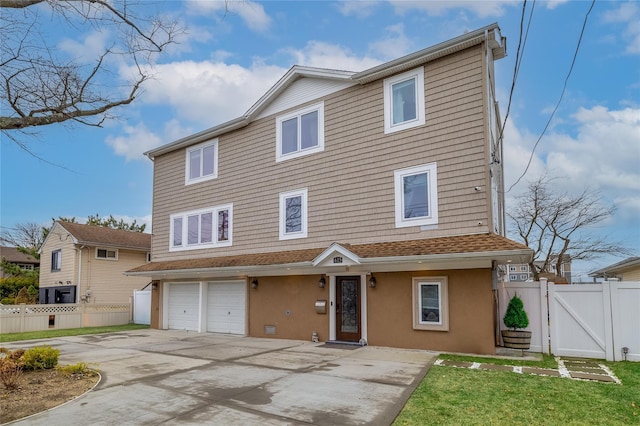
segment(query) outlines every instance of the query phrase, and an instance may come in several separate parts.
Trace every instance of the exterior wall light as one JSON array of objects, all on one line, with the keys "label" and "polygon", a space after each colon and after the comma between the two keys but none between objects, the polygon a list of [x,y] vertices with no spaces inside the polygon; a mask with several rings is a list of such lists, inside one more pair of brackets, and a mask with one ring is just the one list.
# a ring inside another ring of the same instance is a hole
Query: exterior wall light
[{"label": "exterior wall light", "polygon": [[325,276],[321,276],[321,277],[318,282],[318,285],[321,289],[325,287],[326,281],[324,277]]},{"label": "exterior wall light", "polygon": [[377,283],[376,279],[372,274],[369,280],[369,284],[370,288],[375,288]]},{"label": "exterior wall light", "polygon": [[257,278],[254,278],[251,283],[251,287],[254,289],[257,289],[258,285],[258,281]]}]

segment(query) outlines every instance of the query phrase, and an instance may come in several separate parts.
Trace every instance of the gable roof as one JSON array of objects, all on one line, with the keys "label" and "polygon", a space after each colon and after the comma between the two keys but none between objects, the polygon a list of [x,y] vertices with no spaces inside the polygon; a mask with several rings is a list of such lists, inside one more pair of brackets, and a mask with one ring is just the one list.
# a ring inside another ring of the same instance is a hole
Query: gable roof
[{"label": "gable roof", "polygon": [[416,267],[424,269],[428,262],[454,262],[471,264],[475,258],[484,262],[500,259],[529,259],[533,252],[526,246],[495,234],[474,234],[417,240],[361,244],[345,244],[333,243],[329,248],[323,247],[319,248],[206,258],[162,261],[147,263],[126,272],[130,275],[157,276],[200,273],[212,274],[216,273],[235,275],[252,274],[267,275],[271,270],[275,274],[281,274],[285,268],[300,273],[317,273],[322,272],[315,266],[323,261],[327,253],[338,252],[357,258],[357,263],[368,268],[376,265],[391,264],[397,265],[400,261],[426,265]]},{"label": "gable roof", "polygon": [[156,156],[212,139],[223,134],[246,126],[251,122],[275,99],[297,80],[304,77],[341,81],[349,81],[355,84],[364,84],[407,70],[411,69],[444,56],[449,55],[481,43],[486,42],[492,51],[494,60],[506,56],[506,38],[501,35],[497,22],[435,45],[360,72],[344,71],[295,65],[250,108],[241,116],[221,124],[143,153],[153,160]]},{"label": "gable roof", "polygon": [[33,264],[39,264],[40,260],[36,259],[30,255],[20,252],[16,247],[0,246],[0,258],[4,258],[7,261],[12,263]]},{"label": "gable roof", "polygon": [[138,232],[121,230],[98,226],[61,221],[56,222],[65,229],[74,239],[74,243],[83,245],[120,248],[143,251],[149,251],[151,247],[151,234]]},{"label": "gable roof", "polygon": [[612,274],[619,273],[632,268],[636,267],[640,267],[640,257],[636,256],[637,257],[631,257],[624,260],[608,266],[590,273],[589,272],[589,276],[594,277],[602,277],[607,274]]}]

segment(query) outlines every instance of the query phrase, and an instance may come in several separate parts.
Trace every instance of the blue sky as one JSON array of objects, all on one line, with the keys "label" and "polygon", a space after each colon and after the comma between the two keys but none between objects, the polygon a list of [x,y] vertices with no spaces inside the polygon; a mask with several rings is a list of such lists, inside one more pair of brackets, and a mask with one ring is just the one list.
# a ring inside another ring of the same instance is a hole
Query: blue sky
[{"label": "blue sky", "polygon": [[[71,216],[81,219],[97,214],[151,223],[152,164],[142,152],[241,115],[294,64],[358,71],[432,45],[497,21],[507,39],[508,57],[496,62],[497,90],[504,119],[513,77],[523,2],[515,1],[345,1],[304,1],[230,2],[225,14],[220,1],[146,2],[149,13],[161,13],[179,20],[188,32],[155,65],[153,77],[133,104],[117,111],[118,119],[106,122],[103,127],[51,126],[38,128],[36,134],[23,140],[35,154],[58,166],[41,162],[4,137],[0,146],[1,185],[0,226],[9,228],[19,222],[49,223],[52,217]],[[601,192],[606,202],[619,206],[615,216],[595,230],[633,248],[640,256],[640,2],[597,1],[589,17],[579,52],[562,102],[538,147],[524,179],[507,194],[508,202],[531,181],[545,172],[558,177],[564,191],[580,191],[587,185]],[[591,1],[537,1],[535,6],[505,132],[505,168],[508,189],[524,171],[530,154],[560,96]],[[75,33],[52,32],[58,48],[72,55],[87,57],[109,42],[110,33],[87,27]],[[618,260],[607,258],[573,268],[585,278],[587,272]],[[118,77],[125,78],[131,67],[121,63]]]}]

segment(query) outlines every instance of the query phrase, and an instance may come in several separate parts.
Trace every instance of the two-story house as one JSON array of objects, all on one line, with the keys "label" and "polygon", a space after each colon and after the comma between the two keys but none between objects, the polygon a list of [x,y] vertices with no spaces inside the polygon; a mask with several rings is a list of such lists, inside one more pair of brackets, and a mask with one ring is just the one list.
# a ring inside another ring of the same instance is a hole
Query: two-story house
[{"label": "two-story house", "polygon": [[315,332],[320,341],[348,341],[384,346],[484,353],[494,353],[496,318],[493,291],[497,284],[497,264],[509,262],[526,263],[532,251],[504,237],[502,141],[494,85],[494,61],[505,56],[505,42],[496,23],[364,71],[354,72],[294,66],[241,117],[146,152],[154,164],[152,261],[127,273],[153,278],[151,327],[309,340]]},{"label": "two-story house", "polygon": [[150,282],[149,278],[126,276],[124,272],[147,261],[151,248],[151,235],[143,233],[61,221],[55,221],[40,250],[41,260],[39,283],[39,303],[44,304],[67,303],[116,303],[121,304],[130,303],[134,290],[140,290]]}]

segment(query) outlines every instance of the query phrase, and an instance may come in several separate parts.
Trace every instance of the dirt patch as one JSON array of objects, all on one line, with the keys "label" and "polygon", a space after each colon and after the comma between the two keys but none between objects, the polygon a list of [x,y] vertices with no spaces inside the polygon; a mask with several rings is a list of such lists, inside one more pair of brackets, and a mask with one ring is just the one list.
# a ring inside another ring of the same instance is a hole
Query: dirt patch
[{"label": "dirt patch", "polygon": [[0,383],[0,423],[4,423],[38,413],[57,406],[81,395],[93,387],[99,380],[99,374],[90,371],[82,374],[68,374],[55,370],[24,371],[18,388],[14,390],[7,390]]}]

